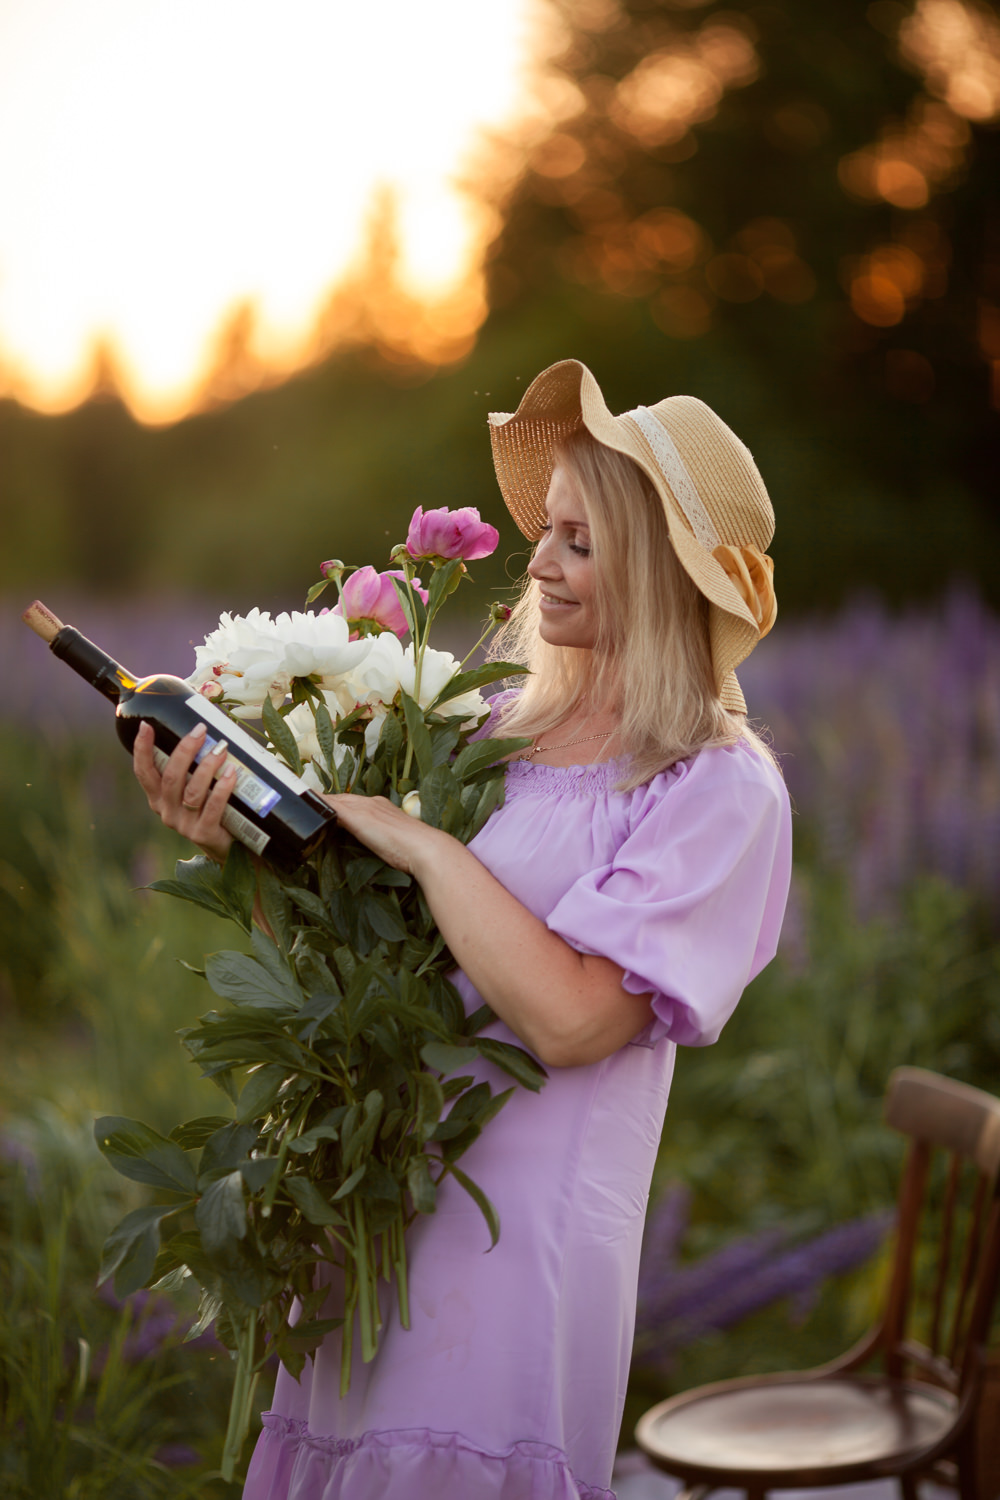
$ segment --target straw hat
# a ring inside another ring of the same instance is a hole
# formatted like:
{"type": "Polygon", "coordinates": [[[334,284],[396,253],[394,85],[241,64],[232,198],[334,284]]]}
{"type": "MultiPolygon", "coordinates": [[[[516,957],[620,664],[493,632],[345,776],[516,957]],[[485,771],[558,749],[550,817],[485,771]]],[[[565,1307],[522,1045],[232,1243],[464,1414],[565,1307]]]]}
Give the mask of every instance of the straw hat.
{"type": "Polygon", "coordinates": [[[496,473],[505,502],[522,534],[537,541],[546,523],[545,500],[555,464],[555,449],[582,426],[601,443],[633,459],[651,481],[663,504],[671,542],[685,570],[710,603],[709,628],[717,691],[725,708],[745,714],[746,707],[734,670],[772,626],[777,611],[772,584],[773,562],[764,553],[774,533],[774,515],[763,481],[747,448],[707,405],[692,396],[672,396],[651,407],[613,416],[592,373],[578,360],[564,360],[543,371],[527,389],[515,414],[491,413],[489,418],[496,473]]]}

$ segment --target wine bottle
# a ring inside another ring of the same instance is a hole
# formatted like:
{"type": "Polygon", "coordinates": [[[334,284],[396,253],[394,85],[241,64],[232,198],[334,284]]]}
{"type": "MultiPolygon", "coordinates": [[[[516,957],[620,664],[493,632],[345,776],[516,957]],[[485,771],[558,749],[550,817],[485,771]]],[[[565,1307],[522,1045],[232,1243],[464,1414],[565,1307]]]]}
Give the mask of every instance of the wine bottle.
{"type": "Polygon", "coordinates": [[[24,622],[49,644],[50,649],[116,706],[116,728],[121,742],[130,752],[141,722],[151,723],[155,737],[154,759],[161,770],[178,741],[201,721],[208,729],[195,760],[199,761],[224,739],[229,751],[215,772],[216,778],[228,764],[236,767],[237,776],[231,798],[221,820],[228,832],[256,853],[284,865],[297,864],[315,848],[335,819],[331,809],[297,776],[218,707],[177,676],[159,674],[140,678],[127,670],[74,628],[64,624],[38,600],[23,613],[24,622]]]}

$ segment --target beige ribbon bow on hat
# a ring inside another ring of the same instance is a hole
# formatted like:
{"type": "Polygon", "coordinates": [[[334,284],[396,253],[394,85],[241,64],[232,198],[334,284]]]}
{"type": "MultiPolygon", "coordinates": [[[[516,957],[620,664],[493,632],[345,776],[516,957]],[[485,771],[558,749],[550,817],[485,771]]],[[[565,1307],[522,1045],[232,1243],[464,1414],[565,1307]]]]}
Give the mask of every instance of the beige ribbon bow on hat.
{"type": "Polygon", "coordinates": [[[723,569],[756,621],[761,639],[770,631],[776,618],[777,606],[773,585],[773,560],[752,545],[738,547],[720,543],[711,554],[723,569]]]}

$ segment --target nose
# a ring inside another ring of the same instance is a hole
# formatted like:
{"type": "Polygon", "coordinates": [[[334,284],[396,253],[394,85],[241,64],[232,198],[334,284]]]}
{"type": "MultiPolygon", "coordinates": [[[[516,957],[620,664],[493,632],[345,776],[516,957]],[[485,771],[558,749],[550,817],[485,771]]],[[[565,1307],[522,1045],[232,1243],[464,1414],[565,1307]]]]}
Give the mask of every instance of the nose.
{"type": "Polygon", "coordinates": [[[538,542],[527,566],[528,575],[537,580],[544,578],[552,579],[558,571],[558,565],[552,551],[552,531],[544,533],[538,542]]]}

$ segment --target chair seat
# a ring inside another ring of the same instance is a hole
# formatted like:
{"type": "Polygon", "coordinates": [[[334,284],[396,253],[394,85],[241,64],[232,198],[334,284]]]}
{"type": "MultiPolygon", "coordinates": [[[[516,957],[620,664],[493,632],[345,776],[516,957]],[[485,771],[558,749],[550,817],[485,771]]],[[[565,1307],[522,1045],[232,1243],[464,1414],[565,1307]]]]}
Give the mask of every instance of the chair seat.
{"type": "Polygon", "coordinates": [[[922,1453],[949,1429],[955,1416],[955,1398],[946,1391],[916,1382],[891,1381],[877,1376],[810,1377],[799,1374],[726,1382],[669,1399],[647,1412],[636,1429],[637,1443],[659,1467],[688,1481],[720,1482],[736,1474],[774,1488],[847,1483],[877,1477],[887,1463],[892,1473],[911,1456],[922,1453]]]}

